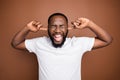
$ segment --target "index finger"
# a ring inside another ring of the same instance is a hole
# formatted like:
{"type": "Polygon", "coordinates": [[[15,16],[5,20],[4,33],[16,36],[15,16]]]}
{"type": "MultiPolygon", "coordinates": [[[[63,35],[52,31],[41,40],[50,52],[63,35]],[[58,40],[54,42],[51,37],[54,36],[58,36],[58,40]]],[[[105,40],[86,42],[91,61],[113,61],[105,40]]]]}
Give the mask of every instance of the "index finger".
{"type": "Polygon", "coordinates": [[[49,28],[41,27],[40,30],[47,31],[48,29],[49,28]]]}

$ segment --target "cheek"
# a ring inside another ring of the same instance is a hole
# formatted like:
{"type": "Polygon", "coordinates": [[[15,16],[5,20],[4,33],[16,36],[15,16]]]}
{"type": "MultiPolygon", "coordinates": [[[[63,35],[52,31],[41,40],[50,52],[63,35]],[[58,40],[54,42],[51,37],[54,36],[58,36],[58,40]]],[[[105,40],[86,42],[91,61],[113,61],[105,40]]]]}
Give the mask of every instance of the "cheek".
{"type": "MultiPolygon", "coordinates": [[[[68,29],[66,28],[62,29],[60,29],[60,33],[64,35],[66,35],[67,32],[68,34],[68,29]]],[[[54,34],[55,32],[55,30],[54,29],[50,29],[48,30],[50,35],[54,34]]]]}
{"type": "Polygon", "coordinates": [[[65,29],[62,31],[64,34],[65,36],[68,31],[68,29],[65,29]]]}
{"type": "Polygon", "coordinates": [[[49,36],[50,35],[52,35],[54,31],[50,29],[48,31],[49,36]]]}

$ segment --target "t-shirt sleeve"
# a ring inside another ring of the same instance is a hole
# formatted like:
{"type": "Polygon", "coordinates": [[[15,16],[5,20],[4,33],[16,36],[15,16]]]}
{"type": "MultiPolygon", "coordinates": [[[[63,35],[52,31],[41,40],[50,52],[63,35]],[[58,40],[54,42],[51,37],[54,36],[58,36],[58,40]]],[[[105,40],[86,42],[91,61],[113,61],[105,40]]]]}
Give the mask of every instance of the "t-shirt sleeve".
{"type": "Polygon", "coordinates": [[[36,44],[37,40],[35,39],[29,39],[25,40],[25,45],[26,49],[30,52],[35,52],[36,48],[35,50],[36,46],[36,44]]]}
{"type": "Polygon", "coordinates": [[[81,46],[83,52],[90,51],[91,51],[94,45],[95,39],[94,37],[77,37],[75,41],[76,45],[80,45],[77,47],[81,46]]]}
{"type": "Polygon", "coordinates": [[[94,45],[95,39],[96,38],[84,37],[84,49],[87,51],[91,51],[94,45]]]}

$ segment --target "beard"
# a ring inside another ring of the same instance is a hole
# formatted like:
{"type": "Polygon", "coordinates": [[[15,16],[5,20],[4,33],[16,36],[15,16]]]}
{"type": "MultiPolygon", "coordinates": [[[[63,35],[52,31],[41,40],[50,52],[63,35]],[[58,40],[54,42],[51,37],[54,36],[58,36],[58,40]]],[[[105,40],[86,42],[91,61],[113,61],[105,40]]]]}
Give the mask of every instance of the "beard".
{"type": "MultiPolygon", "coordinates": [[[[55,48],[62,47],[64,43],[66,40],[67,35],[68,33],[68,29],[67,32],[65,34],[64,36],[63,34],[63,37],[62,42],[58,44],[54,42],[54,39],[50,33],[49,29],[48,31],[48,34],[52,42],[52,44],[55,48]]],[[[57,34],[57,33],[56,32],[56,34],[57,34]]]]}

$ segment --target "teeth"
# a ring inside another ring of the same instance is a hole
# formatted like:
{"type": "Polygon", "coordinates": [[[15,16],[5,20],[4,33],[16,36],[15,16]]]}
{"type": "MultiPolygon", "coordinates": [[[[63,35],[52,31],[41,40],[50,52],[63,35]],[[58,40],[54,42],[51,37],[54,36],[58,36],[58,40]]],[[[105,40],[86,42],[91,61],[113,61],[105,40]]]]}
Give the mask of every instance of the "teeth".
{"type": "Polygon", "coordinates": [[[61,35],[55,35],[56,38],[61,37],[61,35]]]}
{"type": "Polygon", "coordinates": [[[55,41],[59,41],[58,42],[62,40],[62,36],[60,35],[55,35],[54,37],[55,41]]]}

